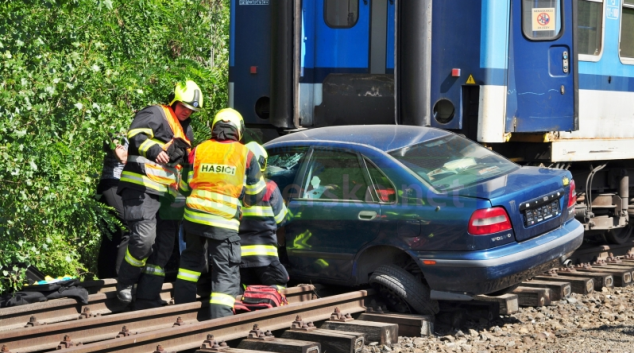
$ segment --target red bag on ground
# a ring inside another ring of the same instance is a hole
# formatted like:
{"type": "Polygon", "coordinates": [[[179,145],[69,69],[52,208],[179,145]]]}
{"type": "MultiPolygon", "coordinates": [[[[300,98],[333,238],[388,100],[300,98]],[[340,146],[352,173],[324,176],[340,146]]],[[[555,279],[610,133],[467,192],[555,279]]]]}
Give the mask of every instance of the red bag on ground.
{"type": "Polygon", "coordinates": [[[234,307],[234,312],[238,313],[241,312],[246,312],[269,308],[276,307],[289,304],[286,297],[273,287],[262,285],[251,285],[246,288],[242,297],[241,300],[236,300],[234,307]]]}

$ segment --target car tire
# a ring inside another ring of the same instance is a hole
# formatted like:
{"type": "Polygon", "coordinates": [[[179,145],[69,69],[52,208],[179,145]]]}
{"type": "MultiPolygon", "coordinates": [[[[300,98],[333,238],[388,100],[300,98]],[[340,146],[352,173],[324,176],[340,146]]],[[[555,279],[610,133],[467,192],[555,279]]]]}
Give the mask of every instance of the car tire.
{"type": "Polygon", "coordinates": [[[631,240],[632,231],[633,227],[628,225],[622,228],[613,229],[609,230],[604,233],[605,238],[609,243],[614,244],[621,245],[631,240]]]}
{"type": "Polygon", "coordinates": [[[407,312],[408,308],[405,308],[403,304],[406,303],[411,309],[420,314],[435,314],[439,312],[439,306],[437,301],[430,299],[430,290],[428,286],[420,281],[407,271],[395,265],[390,264],[378,267],[372,274],[369,280],[370,284],[379,285],[379,292],[388,300],[388,309],[400,312],[407,312]]]}

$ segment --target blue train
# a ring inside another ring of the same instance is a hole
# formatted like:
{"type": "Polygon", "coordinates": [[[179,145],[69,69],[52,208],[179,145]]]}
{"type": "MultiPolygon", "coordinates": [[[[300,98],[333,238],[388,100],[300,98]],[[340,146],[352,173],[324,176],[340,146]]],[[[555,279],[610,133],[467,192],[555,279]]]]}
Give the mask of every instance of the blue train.
{"type": "Polygon", "coordinates": [[[619,245],[630,241],[632,231],[628,218],[634,217],[634,199],[630,198],[629,172],[634,171],[634,0],[231,0],[230,88],[230,105],[242,112],[248,126],[264,141],[300,129],[325,126],[359,124],[406,124],[438,127],[460,133],[523,165],[540,165],[571,170],[576,181],[578,198],[576,217],[584,224],[587,238],[599,238],[619,245]]]}

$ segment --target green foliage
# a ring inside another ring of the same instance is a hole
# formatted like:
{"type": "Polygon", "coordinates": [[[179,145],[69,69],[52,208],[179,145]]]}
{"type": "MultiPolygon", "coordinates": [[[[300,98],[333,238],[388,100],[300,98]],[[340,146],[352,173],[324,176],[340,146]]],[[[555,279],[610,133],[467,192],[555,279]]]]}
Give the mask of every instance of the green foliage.
{"type": "Polygon", "coordinates": [[[216,110],[226,106],[228,61],[228,0],[172,1],[150,0],[132,1],[118,0],[0,0],[0,138],[0,292],[21,286],[23,274],[14,264],[32,264],[51,276],[78,275],[95,270],[95,258],[101,235],[116,226],[116,220],[108,214],[108,209],[94,199],[94,191],[100,175],[103,156],[102,145],[110,136],[128,128],[135,111],[153,103],[163,103],[176,82],[189,78],[197,82],[205,94],[205,110],[194,116],[197,136],[208,136],[208,123],[216,110]]]}

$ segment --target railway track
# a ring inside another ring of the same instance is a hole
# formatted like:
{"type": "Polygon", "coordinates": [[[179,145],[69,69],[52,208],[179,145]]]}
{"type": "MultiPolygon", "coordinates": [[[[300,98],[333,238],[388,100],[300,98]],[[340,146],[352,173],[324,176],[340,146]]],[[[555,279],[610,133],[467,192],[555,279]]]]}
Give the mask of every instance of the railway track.
{"type": "MultiPolygon", "coordinates": [[[[214,320],[203,321],[207,302],[202,301],[181,305],[172,305],[140,311],[130,311],[118,302],[115,295],[116,280],[106,279],[81,283],[90,293],[88,304],[82,305],[71,299],[62,299],[16,307],[0,309],[0,352],[42,352],[60,349],[70,352],[147,352],[180,351],[206,347],[199,352],[216,352],[241,353],[219,345],[219,341],[246,338],[255,324],[266,330],[287,330],[300,315],[306,321],[323,321],[329,319],[336,307],[345,313],[355,315],[365,313],[365,319],[401,323],[402,331],[409,327],[409,334],[415,335],[426,325],[425,332],[433,332],[433,317],[393,315],[389,320],[386,315],[366,312],[369,300],[375,300],[373,291],[357,291],[325,298],[317,298],[314,287],[309,285],[289,288],[285,292],[290,304],[286,306],[214,320]]],[[[617,246],[583,246],[571,258],[576,262],[595,260],[593,264],[554,270],[523,283],[511,293],[499,296],[477,296],[478,303],[496,303],[494,307],[482,307],[493,312],[492,316],[515,313],[520,306],[544,306],[568,297],[572,293],[588,294],[603,287],[622,287],[632,285],[634,276],[634,243],[617,246]]],[[[161,293],[162,299],[169,302],[171,298],[172,283],[164,283],[161,293]]],[[[327,336],[337,334],[321,333],[327,336]]]]}
{"type": "Polygon", "coordinates": [[[63,348],[68,352],[104,352],[108,351],[127,352],[154,352],[159,344],[169,351],[179,351],[198,348],[210,333],[220,340],[228,340],[246,337],[255,324],[267,330],[277,330],[290,327],[293,321],[300,315],[308,321],[321,321],[330,318],[336,307],[346,314],[354,314],[366,311],[366,301],[372,298],[372,291],[359,291],[323,298],[314,298],[312,286],[287,288],[287,295],[290,304],[286,306],[207,321],[198,321],[206,306],[205,302],[198,302],[180,305],[174,305],[134,312],[125,312],[81,320],[69,321],[5,331],[0,334],[3,352],[36,352],[49,351],[63,348]]]}

